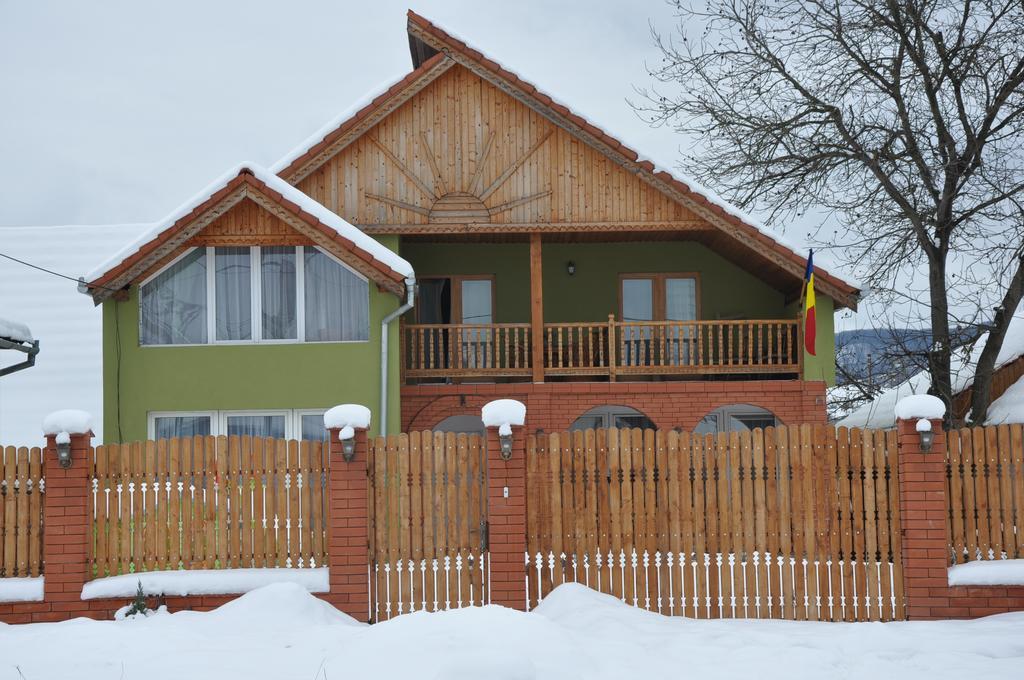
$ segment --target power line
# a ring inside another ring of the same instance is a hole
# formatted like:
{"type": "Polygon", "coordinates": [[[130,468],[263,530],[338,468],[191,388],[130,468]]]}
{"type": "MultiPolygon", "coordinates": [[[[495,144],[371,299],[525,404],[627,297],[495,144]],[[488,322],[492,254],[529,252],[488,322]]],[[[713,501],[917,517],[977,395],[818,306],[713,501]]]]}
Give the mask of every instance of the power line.
{"type": "MultiPolygon", "coordinates": [[[[23,265],[52,275],[78,283],[83,283],[83,280],[54,271],[11,256],[4,253],[0,253],[0,257],[16,262],[23,265]]],[[[115,289],[100,285],[91,285],[90,288],[100,288],[114,292],[119,292],[115,289]]]]}

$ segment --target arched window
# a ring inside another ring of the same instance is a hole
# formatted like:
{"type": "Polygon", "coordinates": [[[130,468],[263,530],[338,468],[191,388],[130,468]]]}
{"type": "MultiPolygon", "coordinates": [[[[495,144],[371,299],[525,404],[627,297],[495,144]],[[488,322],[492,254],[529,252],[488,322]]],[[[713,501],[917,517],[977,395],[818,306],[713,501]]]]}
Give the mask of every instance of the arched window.
{"type": "Polygon", "coordinates": [[[594,408],[579,416],[570,427],[571,431],[614,427],[619,428],[634,428],[655,429],[655,424],[646,415],[635,409],[624,406],[607,405],[594,408]]]}
{"type": "Polygon", "coordinates": [[[694,430],[696,434],[739,431],[747,431],[759,428],[773,427],[778,424],[778,420],[773,413],[765,409],[747,404],[733,404],[715,409],[703,417],[694,430]]]}
{"type": "Polygon", "coordinates": [[[454,415],[446,418],[438,423],[433,427],[433,431],[438,431],[443,432],[475,434],[485,435],[485,427],[482,420],[479,416],[469,415],[454,415]]]}

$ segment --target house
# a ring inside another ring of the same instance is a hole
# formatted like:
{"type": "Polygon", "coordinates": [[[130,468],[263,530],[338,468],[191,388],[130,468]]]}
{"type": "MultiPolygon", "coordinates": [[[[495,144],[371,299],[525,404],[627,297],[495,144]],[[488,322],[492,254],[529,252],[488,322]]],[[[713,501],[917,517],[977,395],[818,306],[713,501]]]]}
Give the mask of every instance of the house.
{"type": "MultiPolygon", "coordinates": [[[[985,424],[1024,423],[1024,381],[1024,311],[1019,310],[1011,320],[1001,349],[996,358],[991,387],[991,401],[985,424]]],[[[872,400],[862,405],[837,422],[837,426],[883,429],[895,428],[894,406],[902,398],[916,394],[927,394],[931,384],[929,373],[925,369],[900,384],[882,391],[872,400]]],[[[977,363],[988,337],[986,332],[972,345],[953,354],[951,365],[953,400],[951,411],[954,424],[965,423],[970,414],[973,382],[977,363]]]]}
{"type": "Polygon", "coordinates": [[[825,385],[834,381],[833,311],[857,306],[858,289],[822,268],[816,268],[818,325],[815,355],[804,353],[799,319],[805,258],[697,185],[658,168],[563,104],[424,18],[409,11],[408,32],[413,70],[349,115],[326,127],[267,171],[251,163],[238,165],[87,276],[83,288],[104,310],[104,431],[129,439],[202,433],[321,437],[320,413],[337,402],[358,402],[374,408],[374,432],[417,429],[478,430],[480,405],[497,395],[527,402],[530,427],[547,429],[624,424],[705,431],[825,420],[825,385]]]}

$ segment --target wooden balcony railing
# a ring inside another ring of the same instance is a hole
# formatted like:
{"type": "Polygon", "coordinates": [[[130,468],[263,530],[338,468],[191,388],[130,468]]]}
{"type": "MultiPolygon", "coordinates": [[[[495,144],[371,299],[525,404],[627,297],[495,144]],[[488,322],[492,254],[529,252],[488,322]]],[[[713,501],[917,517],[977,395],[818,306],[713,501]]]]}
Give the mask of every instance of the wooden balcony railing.
{"type": "MultiPolygon", "coordinates": [[[[801,366],[799,323],[796,319],[777,320],[621,322],[610,319],[604,322],[545,323],[543,330],[543,348],[544,374],[551,376],[604,376],[651,375],[799,373],[801,366]]],[[[406,378],[507,376],[531,376],[531,336],[529,324],[493,324],[489,325],[404,325],[404,369],[406,378]]]]}

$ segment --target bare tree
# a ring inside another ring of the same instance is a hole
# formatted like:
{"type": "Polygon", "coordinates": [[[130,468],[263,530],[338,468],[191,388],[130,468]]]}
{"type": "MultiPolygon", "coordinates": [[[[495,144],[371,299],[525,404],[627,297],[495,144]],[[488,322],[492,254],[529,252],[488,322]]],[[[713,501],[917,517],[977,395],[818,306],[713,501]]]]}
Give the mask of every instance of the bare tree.
{"type": "Polygon", "coordinates": [[[841,225],[834,233],[813,235],[855,270],[880,296],[907,297],[926,271],[920,304],[933,336],[927,359],[934,393],[951,404],[951,326],[983,322],[990,330],[975,373],[971,421],[983,422],[989,404],[991,375],[1009,323],[1024,292],[1024,1],[918,0],[880,2],[868,0],[709,0],[698,10],[682,0],[673,0],[680,25],[671,37],[653,33],[664,59],[651,73],[659,85],[641,91],[645,101],[637,107],[653,124],[669,124],[700,139],[702,149],[686,161],[686,169],[742,206],[766,209],[773,222],[807,210],[821,210],[841,225]]]}

